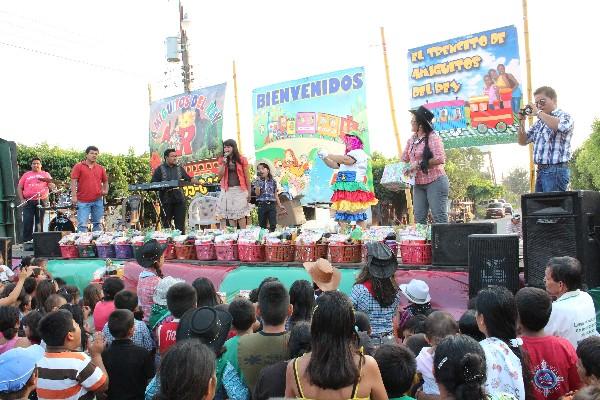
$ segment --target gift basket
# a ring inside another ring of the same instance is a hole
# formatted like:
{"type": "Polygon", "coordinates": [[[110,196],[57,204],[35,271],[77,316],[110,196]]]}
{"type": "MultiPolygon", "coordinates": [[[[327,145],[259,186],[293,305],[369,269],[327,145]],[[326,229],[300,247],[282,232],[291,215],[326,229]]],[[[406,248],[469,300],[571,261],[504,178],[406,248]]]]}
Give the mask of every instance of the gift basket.
{"type": "Polygon", "coordinates": [[[267,231],[259,227],[251,227],[240,230],[238,237],[238,252],[239,260],[245,262],[265,262],[265,253],[264,236],[267,231]]]}

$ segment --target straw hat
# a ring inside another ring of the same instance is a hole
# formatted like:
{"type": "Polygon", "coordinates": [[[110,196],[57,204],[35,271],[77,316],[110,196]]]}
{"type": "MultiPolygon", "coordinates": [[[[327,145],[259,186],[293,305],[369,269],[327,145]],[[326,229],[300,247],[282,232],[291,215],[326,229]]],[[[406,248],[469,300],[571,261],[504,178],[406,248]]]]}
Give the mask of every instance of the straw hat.
{"type": "Polygon", "coordinates": [[[341,279],[341,274],[339,270],[331,265],[329,261],[320,257],[316,262],[306,262],[302,264],[311,277],[314,283],[323,291],[332,291],[338,289],[341,279]]]}

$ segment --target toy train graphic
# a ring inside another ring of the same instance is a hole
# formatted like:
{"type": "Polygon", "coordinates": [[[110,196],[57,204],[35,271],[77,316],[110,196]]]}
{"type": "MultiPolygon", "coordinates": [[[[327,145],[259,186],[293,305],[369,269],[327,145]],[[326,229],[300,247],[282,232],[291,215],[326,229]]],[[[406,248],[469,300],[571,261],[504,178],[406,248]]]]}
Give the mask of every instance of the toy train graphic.
{"type": "Polygon", "coordinates": [[[357,121],[354,121],[352,116],[342,117],[330,114],[317,112],[297,112],[295,118],[284,116],[279,116],[277,120],[269,123],[268,128],[269,133],[281,136],[289,136],[309,134],[327,136],[334,138],[343,137],[351,131],[360,129],[357,121]]]}
{"type": "Polygon", "coordinates": [[[490,103],[488,96],[482,96],[470,97],[468,102],[464,100],[451,100],[424,104],[434,115],[434,130],[438,132],[457,131],[468,129],[469,125],[479,133],[484,134],[490,129],[495,129],[498,133],[506,132],[508,128],[514,125],[514,112],[511,105],[512,89],[500,89],[500,95],[498,100],[490,103]]]}

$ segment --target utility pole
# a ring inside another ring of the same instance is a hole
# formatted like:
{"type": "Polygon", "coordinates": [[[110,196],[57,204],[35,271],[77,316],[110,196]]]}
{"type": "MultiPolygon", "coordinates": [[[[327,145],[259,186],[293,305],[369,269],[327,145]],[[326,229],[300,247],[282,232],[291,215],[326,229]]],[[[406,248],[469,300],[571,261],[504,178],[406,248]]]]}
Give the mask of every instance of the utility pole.
{"type": "Polygon", "coordinates": [[[182,81],[184,85],[184,91],[189,94],[190,90],[190,86],[192,81],[193,81],[191,69],[192,68],[189,63],[188,40],[186,31],[184,28],[184,17],[187,21],[187,17],[184,13],[183,7],[180,0],[179,2],[180,32],[181,49],[182,57],[182,81]]]}

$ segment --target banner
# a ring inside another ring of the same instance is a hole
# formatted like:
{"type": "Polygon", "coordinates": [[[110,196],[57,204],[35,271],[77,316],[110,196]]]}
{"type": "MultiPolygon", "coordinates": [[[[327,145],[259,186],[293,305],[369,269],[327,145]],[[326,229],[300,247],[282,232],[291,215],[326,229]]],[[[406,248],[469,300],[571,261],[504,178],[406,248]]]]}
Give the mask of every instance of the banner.
{"type": "MultiPolygon", "coordinates": [[[[174,148],[180,158],[180,163],[191,176],[199,176],[202,183],[212,183],[217,181],[216,176],[218,166],[216,157],[222,150],[222,116],[226,84],[226,83],[200,89],[153,102],[150,107],[149,137],[152,171],[163,162],[163,152],[169,148],[174,148]]],[[[191,196],[206,189],[199,187],[186,188],[186,195],[191,196]]]]}
{"type": "Polygon", "coordinates": [[[464,147],[516,142],[518,124],[517,113],[521,107],[522,91],[521,71],[517,31],[514,25],[448,40],[408,50],[410,102],[411,108],[424,105],[434,113],[434,129],[441,135],[446,148],[464,147]]]}
{"type": "MultiPolygon", "coordinates": [[[[358,67],[319,75],[272,85],[253,90],[253,104],[254,118],[253,127],[256,161],[260,162],[265,161],[270,165],[272,173],[283,191],[288,193],[292,197],[300,197],[301,204],[328,203],[333,193],[330,188],[337,170],[330,169],[316,154],[320,148],[326,149],[330,154],[344,155],[345,149],[342,139],[349,131],[358,130],[365,132],[365,151],[370,155],[369,146],[366,109],[365,75],[364,68],[358,67]]],[[[369,167],[368,176],[368,184],[372,189],[372,174],[369,167]]]]}

